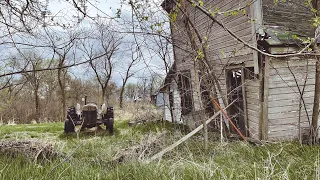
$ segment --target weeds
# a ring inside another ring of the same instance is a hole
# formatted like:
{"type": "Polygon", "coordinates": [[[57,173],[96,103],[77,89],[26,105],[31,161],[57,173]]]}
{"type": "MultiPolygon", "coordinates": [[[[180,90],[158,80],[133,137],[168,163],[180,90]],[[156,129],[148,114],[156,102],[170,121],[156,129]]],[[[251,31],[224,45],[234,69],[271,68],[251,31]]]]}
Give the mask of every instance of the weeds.
{"type": "Polygon", "coordinates": [[[185,135],[183,131],[184,127],[176,126],[166,122],[148,122],[134,126],[128,127],[129,120],[116,120],[115,125],[115,135],[111,136],[104,130],[89,133],[81,132],[78,139],[75,133],[66,135],[63,132],[63,123],[4,126],[0,126],[0,138],[9,140],[28,139],[51,142],[55,144],[55,151],[61,152],[65,155],[71,154],[70,158],[66,159],[62,157],[37,162],[22,155],[12,156],[0,155],[0,179],[318,179],[320,174],[319,147],[303,145],[294,142],[267,144],[260,146],[253,146],[240,141],[220,143],[216,139],[215,134],[210,135],[209,151],[203,151],[203,144],[201,135],[196,135],[156,161],[146,165],[144,160],[169,145],[173,143],[185,135]],[[125,159],[117,159],[124,154],[125,159]]]}

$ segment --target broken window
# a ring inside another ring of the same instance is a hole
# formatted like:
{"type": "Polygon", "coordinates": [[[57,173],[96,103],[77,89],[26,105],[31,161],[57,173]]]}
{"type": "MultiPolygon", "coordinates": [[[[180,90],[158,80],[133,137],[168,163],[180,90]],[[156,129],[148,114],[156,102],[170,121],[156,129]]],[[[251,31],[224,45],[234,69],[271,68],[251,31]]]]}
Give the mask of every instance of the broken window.
{"type": "Polygon", "coordinates": [[[190,71],[184,71],[178,75],[178,86],[180,91],[181,97],[182,116],[183,115],[187,114],[193,111],[193,103],[192,99],[193,99],[192,93],[191,80],[191,75],[190,71]]]}

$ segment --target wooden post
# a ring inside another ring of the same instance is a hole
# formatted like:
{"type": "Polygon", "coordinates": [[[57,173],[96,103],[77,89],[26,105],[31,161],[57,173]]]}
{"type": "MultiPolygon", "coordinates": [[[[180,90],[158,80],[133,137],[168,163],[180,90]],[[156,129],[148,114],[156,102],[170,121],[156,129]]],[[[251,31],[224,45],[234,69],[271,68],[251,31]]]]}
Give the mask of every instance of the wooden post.
{"type": "MultiPolygon", "coordinates": [[[[262,7],[261,3],[262,4],[261,0],[255,0],[251,6],[250,7],[252,33],[252,42],[255,47],[257,47],[257,39],[256,37],[258,32],[259,34],[264,33],[264,32],[262,28],[262,7]]],[[[259,57],[258,59],[259,54],[257,51],[253,51],[254,72],[254,74],[258,74],[260,73],[259,68],[259,62],[258,64],[259,59],[259,57]]]]}
{"type": "MultiPolygon", "coordinates": [[[[318,56],[315,56],[316,60],[316,69],[315,84],[314,99],[314,103],[312,116],[311,129],[310,128],[311,137],[310,141],[312,141],[312,143],[315,143],[317,138],[318,128],[319,109],[320,97],[320,64],[318,56]]],[[[315,13],[317,17],[319,14],[318,0],[312,0],[312,5],[314,10],[315,9],[318,11],[315,13]]],[[[319,53],[320,51],[317,42],[320,39],[318,38],[316,39],[315,40],[314,47],[313,47],[316,53],[319,53]]],[[[315,31],[316,33],[319,28],[320,28],[319,25],[315,31]]]]}
{"type": "Polygon", "coordinates": [[[248,137],[249,135],[248,127],[249,129],[248,120],[247,105],[246,93],[245,82],[245,68],[242,68],[241,71],[241,79],[242,85],[241,83],[242,88],[243,102],[244,118],[245,128],[245,136],[248,137]]]}
{"type": "Polygon", "coordinates": [[[224,139],[223,134],[223,115],[221,111],[220,114],[220,134],[221,138],[221,142],[222,144],[224,139]]]}
{"type": "Polygon", "coordinates": [[[263,97],[262,121],[260,121],[261,123],[261,139],[263,140],[267,140],[268,128],[268,113],[269,89],[269,76],[270,64],[269,66],[270,61],[270,57],[265,57],[265,61],[264,76],[264,82],[263,97]]]}

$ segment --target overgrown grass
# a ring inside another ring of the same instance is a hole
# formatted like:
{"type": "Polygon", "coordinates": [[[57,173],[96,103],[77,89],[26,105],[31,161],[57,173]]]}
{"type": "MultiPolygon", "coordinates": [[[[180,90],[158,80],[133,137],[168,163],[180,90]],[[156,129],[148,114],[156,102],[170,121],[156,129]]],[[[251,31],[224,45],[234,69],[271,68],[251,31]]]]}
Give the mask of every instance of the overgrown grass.
{"type": "Polygon", "coordinates": [[[142,142],[149,136],[167,132],[160,148],[154,150],[153,154],[176,141],[184,135],[180,128],[169,123],[155,122],[149,122],[145,124],[129,127],[127,120],[117,120],[115,124],[115,135],[111,136],[105,130],[89,133],[81,132],[79,137],[75,134],[63,135],[63,123],[4,126],[0,126],[0,136],[1,140],[10,139],[31,139],[55,143],[56,150],[64,153],[67,156],[50,160],[45,159],[36,161],[20,156],[16,157],[0,155],[0,179],[318,179],[320,171],[320,146],[308,146],[293,142],[268,144],[261,146],[255,146],[238,141],[221,143],[215,140],[214,135],[210,138],[209,151],[203,151],[202,139],[200,135],[193,137],[169,153],[164,155],[162,159],[148,164],[135,158],[129,158],[123,162],[113,162],[114,157],[124,149],[134,146],[142,142]]]}

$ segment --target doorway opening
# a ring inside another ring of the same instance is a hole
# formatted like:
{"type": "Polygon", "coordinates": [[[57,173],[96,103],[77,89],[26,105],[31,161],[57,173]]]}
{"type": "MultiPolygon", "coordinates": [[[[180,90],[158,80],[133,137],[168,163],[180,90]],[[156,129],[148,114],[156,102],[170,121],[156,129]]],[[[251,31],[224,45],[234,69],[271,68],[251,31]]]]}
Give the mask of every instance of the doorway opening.
{"type": "MultiPolygon", "coordinates": [[[[228,103],[230,103],[234,102],[228,109],[228,113],[230,118],[238,129],[240,130],[242,134],[246,135],[247,133],[246,132],[248,127],[246,127],[247,122],[245,114],[246,113],[245,106],[245,93],[244,82],[246,78],[244,78],[250,74],[246,73],[246,68],[239,67],[241,68],[236,68],[227,70],[226,73],[227,89],[227,93],[228,103]]],[[[234,128],[232,131],[235,132],[234,128]]]]}

